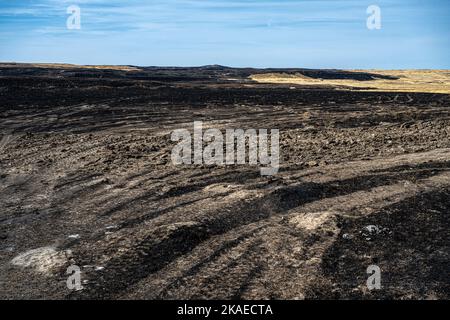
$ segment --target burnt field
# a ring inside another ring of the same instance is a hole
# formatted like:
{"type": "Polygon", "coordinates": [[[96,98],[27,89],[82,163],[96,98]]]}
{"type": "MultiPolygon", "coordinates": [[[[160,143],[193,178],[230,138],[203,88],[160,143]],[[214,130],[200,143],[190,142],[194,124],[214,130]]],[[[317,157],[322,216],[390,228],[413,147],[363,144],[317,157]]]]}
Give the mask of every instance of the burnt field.
{"type": "Polygon", "coordinates": [[[0,64],[0,298],[7,299],[346,299],[450,299],[450,95],[430,92],[379,91],[371,89],[373,81],[397,81],[397,77],[361,71],[286,69],[236,69],[217,66],[194,68],[110,68],[40,65],[0,64]],[[259,166],[246,165],[172,165],[170,132],[182,128],[192,129],[194,119],[211,128],[263,128],[280,130],[280,170],[276,176],[262,177],[259,166]],[[338,87],[326,84],[263,83],[252,80],[256,74],[299,74],[312,79],[356,81],[365,87],[338,87]],[[67,288],[67,268],[72,265],[80,266],[83,290],[74,291],[67,288]],[[369,291],[366,284],[370,264],[381,268],[381,289],[369,291]]]}

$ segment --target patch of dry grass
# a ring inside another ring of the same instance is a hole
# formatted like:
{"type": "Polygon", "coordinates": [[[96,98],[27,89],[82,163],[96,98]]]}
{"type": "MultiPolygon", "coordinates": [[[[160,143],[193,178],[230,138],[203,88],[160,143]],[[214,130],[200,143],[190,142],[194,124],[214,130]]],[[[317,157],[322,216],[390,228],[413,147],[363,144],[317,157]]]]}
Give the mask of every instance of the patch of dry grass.
{"type": "Polygon", "coordinates": [[[308,77],[299,73],[295,74],[278,73],[256,74],[250,76],[251,79],[261,83],[294,84],[310,86],[332,86],[339,90],[359,90],[376,91],[399,92],[413,92],[436,93],[441,93],[450,94],[450,70],[379,70],[347,70],[354,72],[367,72],[373,74],[378,74],[384,76],[392,76],[400,78],[396,80],[384,79],[377,79],[366,81],[361,81],[345,79],[324,79],[308,77]]]}

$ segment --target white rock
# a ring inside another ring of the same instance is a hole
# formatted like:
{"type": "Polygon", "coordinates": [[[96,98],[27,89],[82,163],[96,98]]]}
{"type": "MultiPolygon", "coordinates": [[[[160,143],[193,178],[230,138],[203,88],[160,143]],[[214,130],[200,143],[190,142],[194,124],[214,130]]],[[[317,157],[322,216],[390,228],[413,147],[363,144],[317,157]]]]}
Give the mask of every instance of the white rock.
{"type": "Polygon", "coordinates": [[[370,233],[371,234],[377,234],[381,232],[381,231],[380,227],[379,227],[375,225],[369,225],[365,227],[364,226],[364,230],[370,233]]]}
{"type": "Polygon", "coordinates": [[[65,251],[58,251],[53,247],[48,246],[30,250],[23,253],[17,256],[11,260],[11,264],[21,267],[27,268],[31,268],[38,272],[43,273],[49,273],[53,270],[59,268],[63,266],[67,263],[67,259],[65,251]]]}

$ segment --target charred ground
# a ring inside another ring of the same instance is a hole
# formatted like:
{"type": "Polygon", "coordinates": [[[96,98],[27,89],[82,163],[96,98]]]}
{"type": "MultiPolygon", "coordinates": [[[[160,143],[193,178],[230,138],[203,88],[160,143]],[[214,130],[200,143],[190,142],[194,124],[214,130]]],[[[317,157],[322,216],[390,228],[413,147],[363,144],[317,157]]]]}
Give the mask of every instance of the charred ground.
{"type": "Polygon", "coordinates": [[[449,298],[450,156],[450,96],[445,94],[351,90],[338,90],[331,86],[304,86],[292,84],[263,84],[252,81],[248,76],[265,73],[293,73],[321,79],[348,79],[370,83],[381,76],[377,73],[330,70],[285,69],[236,69],[219,66],[192,68],[157,68],[103,69],[88,67],[5,64],[0,66],[0,126],[1,130],[0,177],[0,298],[144,298],[148,299],[201,298],[293,299],[298,298],[449,298]],[[281,166],[279,175],[261,178],[258,166],[173,166],[170,160],[172,129],[191,128],[194,119],[216,128],[264,128],[280,130],[281,166]],[[83,290],[72,293],[66,286],[66,268],[73,263],[82,268],[83,290]],[[367,291],[366,268],[372,264],[379,265],[382,271],[382,291],[367,291]]]}

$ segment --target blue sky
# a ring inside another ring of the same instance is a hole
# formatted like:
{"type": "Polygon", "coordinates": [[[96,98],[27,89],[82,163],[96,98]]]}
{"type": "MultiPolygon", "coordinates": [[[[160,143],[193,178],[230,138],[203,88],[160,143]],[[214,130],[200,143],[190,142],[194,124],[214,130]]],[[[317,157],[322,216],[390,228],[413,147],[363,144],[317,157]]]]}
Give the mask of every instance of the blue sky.
{"type": "Polygon", "coordinates": [[[35,62],[58,62],[82,64],[106,64],[191,66],[217,64],[240,67],[248,66],[259,67],[354,68],[400,69],[405,68],[435,68],[450,69],[449,57],[450,41],[450,0],[292,0],[277,1],[269,0],[134,0],[0,0],[0,61],[35,62]],[[380,6],[382,29],[370,30],[366,28],[367,7],[374,4],[380,6]],[[81,30],[66,29],[67,8],[71,5],[78,5],[81,9],[81,30]]]}

